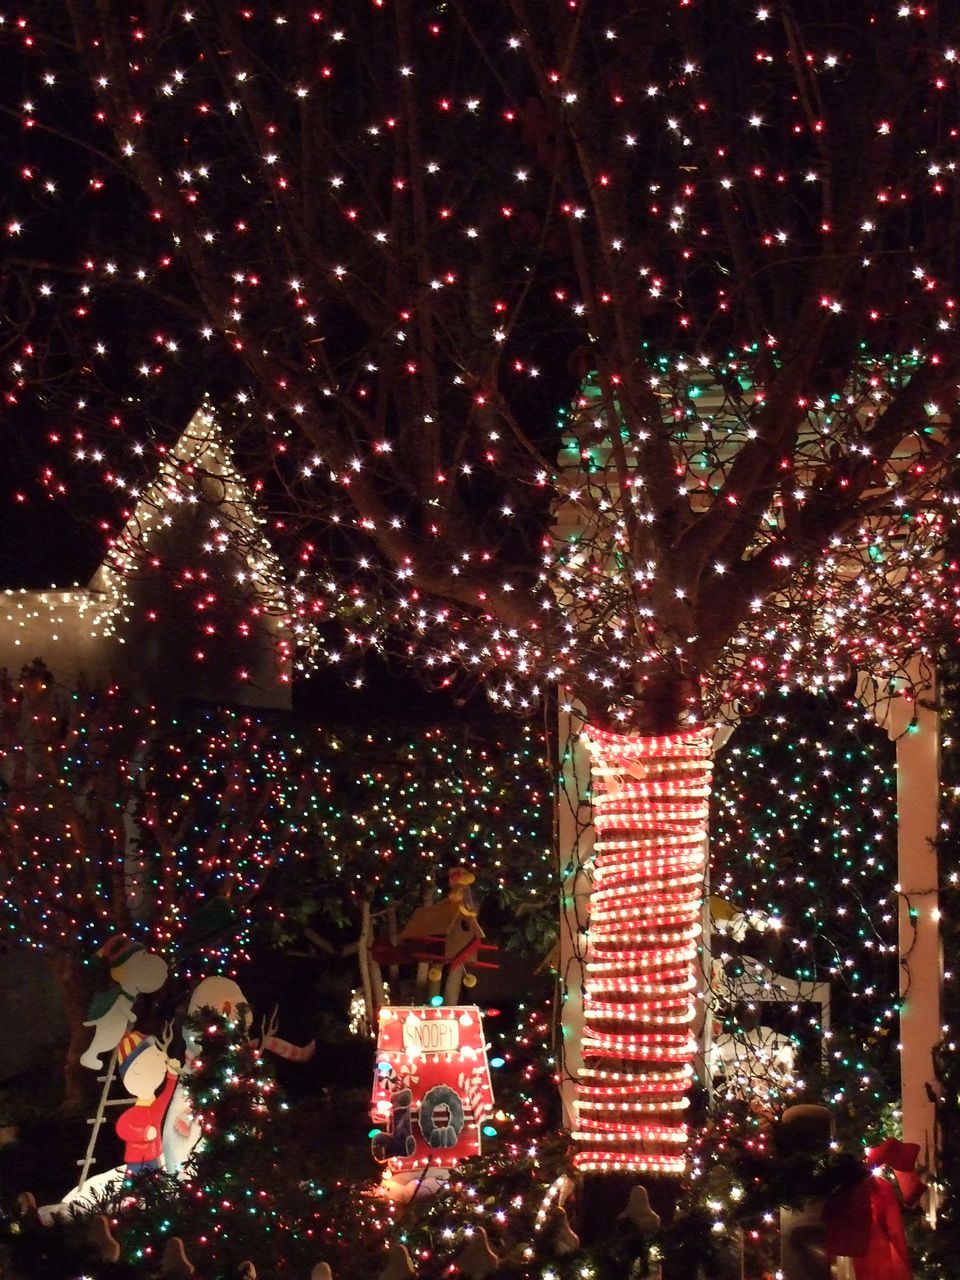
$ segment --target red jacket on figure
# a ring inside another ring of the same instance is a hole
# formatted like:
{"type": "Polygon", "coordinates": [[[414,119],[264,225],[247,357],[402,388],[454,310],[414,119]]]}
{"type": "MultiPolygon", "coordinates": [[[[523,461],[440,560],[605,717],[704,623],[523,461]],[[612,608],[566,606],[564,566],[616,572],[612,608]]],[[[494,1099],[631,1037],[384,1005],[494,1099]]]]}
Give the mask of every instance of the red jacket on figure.
{"type": "Polygon", "coordinates": [[[121,1114],[116,1123],[116,1132],[125,1144],[124,1162],[129,1165],[159,1164],[162,1148],[162,1129],[163,1119],[178,1077],[175,1072],[167,1072],[162,1092],[148,1103],[139,1101],[121,1114]]]}

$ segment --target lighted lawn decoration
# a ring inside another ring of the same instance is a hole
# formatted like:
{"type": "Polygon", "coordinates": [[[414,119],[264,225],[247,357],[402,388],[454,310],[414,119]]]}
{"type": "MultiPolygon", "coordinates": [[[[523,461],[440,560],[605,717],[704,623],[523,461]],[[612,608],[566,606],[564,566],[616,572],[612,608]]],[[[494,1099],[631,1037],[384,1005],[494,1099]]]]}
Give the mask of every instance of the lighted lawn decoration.
{"type": "MultiPolygon", "coordinates": [[[[924,6],[888,6],[838,25],[831,0],[790,7],[593,3],[353,4],[273,10],[160,0],[133,23],[122,8],[48,2],[9,29],[24,75],[11,78],[7,110],[22,121],[10,160],[27,196],[49,175],[46,134],[93,130],[63,166],[88,193],[83,229],[127,200],[122,239],[65,226],[42,237],[43,279],[12,277],[8,329],[75,332],[80,356],[67,356],[70,421],[87,423],[68,460],[56,445],[55,474],[79,461],[125,492],[161,446],[126,397],[182,373],[219,380],[223,433],[270,506],[280,594],[302,664],[348,661],[371,646],[395,647],[441,685],[487,679],[501,705],[529,712],[555,688],[590,742],[597,837],[579,1126],[581,1169],[670,1175],[684,1168],[684,1115],[714,718],[770,687],[830,685],[863,668],[885,686],[956,621],[955,571],[941,551],[956,508],[949,478],[960,349],[955,329],[958,221],[954,145],[944,121],[956,106],[955,48],[924,6]],[[125,314],[132,358],[111,365],[105,319],[125,314]],[[101,406],[112,376],[121,431],[101,406]],[[89,384],[93,412],[76,405],[89,384]]],[[[235,528],[196,547],[191,574],[242,561],[244,532],[235,528]]],[[[48,369],[30,353],[8,371],[12,395],[24,398],[48,369]]]]}
{"type": "MultiPolygon", "coordinates": [[[[256,1057],[266,1052],[289,1061],[304,1062],[312,1057],[316,1044],[295,1045],[277,1035],[277,1011],[262,1020],[259,1037],[251,1036],[253,1013],[240,986],[232,979],[213,974],[197,983],[190,994],[181,1030],[184,1043],[183,1064],[168,1054],[174,1034],[174,1024],[168,1021],[159,1037],[132,1027],[133,1014],[103,1070],[99,1103],[91,1122],[91,1132],[77,1185],[67,1192],[60,1203],[44,1206],[40,1213],[46,1222],[73,1211],[90,1212],[105,1196],[116,1194],[126,1178],[149,1170],[162,1171],[187,1181],[193,1174],[205,1131],[191,1104],[190,1079],[201,1066],[199,1055],[205,1019],[237,1030],[244,1051],[256,1057]],[[94,1172],[101,1129],[116,1114],[115,1128],[124,1146],[124,1161],[116,1167],[94,1172]],[[118,1115],[110,1110],[118,1105],[124,1108],[118,1115]]],[[[111,971],[116,984],[122,977],[127,987],[133,987],[135,975],[143,982],[148,974],[167,976],[167,963],[118,934],[105,943],[100,953],[118,962],[111,971]]]]}
{"type": "MultiPolygon", "coordinates": [[[[199,1047],[198,1023],[208,1013],[239,1022],[248,1038],[253,1022],[252,1009],[239,985],[232,979],[219,975],[212,975],[201,980],[194,988],[189,997],[183,1029],[184,1048],[183,1077],[189,1076],[197,1062],[199,1047]]],[[[177,1083],[164,1117],[162,1134],[163,1166],[167,1172],[184,1177],[189,1175],[191,1162],[202,1139],[202,1129],[198,1118],[194,1115],[185,1078],[177,1083]]],[[[250,1044],[262,1051],[268,1051],[288,1061],[308,1062],[315,1050],[315,1041],[299,1047],[277,1036],[277,1019],[275,1011],[269,1019],[263,1019],[259,1039],[250,1039],[250,1044]]]]}
{"type": "Polygon", "coordinates": [[[493,1095],[480,1009],[473,1006],[442,1006],[384,1007],[380,1011],[371,1113],[374,1126],[371,1138],[373,1155],[385,1168],[382,1186],[386,1194],[402,1199],[421,1189],[433,1190],[461,1160],[481,1154],[481,1132],[493,1109],[493,1095]]]}

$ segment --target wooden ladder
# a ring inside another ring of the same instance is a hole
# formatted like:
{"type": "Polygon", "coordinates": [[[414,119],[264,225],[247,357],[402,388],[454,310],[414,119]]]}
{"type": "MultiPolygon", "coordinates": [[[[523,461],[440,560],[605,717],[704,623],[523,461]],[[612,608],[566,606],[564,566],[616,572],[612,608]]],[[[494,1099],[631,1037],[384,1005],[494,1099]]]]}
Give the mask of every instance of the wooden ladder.
{"type": "Polygon", "coordinates": [[[103,1085],[98,1105],[95,1115],[87,1120],[87,1124],[91,1126],[91,1132],[84,1157],[75,1162],[81,1167],[78,1183],[78,1190],[82,1191],[94,1163],[95,1151],[100,1131],[106,1118],[106,1108],[125,1105],[131,1100],[127,1097],[113,1098],[109,1096],[116,1075],[117,1061],[117,1048],[110,1055],[105,1074],[97,1078],[103,1085]]]}

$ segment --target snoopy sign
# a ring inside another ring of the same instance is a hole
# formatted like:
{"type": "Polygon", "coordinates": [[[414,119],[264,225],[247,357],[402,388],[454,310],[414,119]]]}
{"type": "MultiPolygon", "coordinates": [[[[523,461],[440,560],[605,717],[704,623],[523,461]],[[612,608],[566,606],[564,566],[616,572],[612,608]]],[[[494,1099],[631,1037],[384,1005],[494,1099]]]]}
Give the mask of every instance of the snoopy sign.
{"type": "Polygon", "coordinates": [[[479,1154],[481,1126],[494,1105],[480,1010],[473,1006],[407,1007],[381,1007],[371,1114],[375,1127],[372,1138],[373,1155],[394,1174],[434,1168],[448,1170],[460,1161],[479,1154]]]}

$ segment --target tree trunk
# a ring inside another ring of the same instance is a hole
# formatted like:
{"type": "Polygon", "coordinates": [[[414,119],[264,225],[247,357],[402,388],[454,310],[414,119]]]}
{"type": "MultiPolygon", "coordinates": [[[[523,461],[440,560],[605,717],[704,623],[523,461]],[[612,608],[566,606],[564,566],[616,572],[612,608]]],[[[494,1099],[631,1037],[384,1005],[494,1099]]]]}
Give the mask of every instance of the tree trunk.
{"type": "Polygon", "coordinates": [[[595,860],[587,946],[582,1068],[576,1090],[576,1166],[585,1171],[676,1177],[685,1171],[688,1134],[684,1119],[696,1045],[692,1035],[694,972],[700,926],[713,733],[703,728],[653,736],[588,728],[585,734],[591,757],[595,838],[595,860]]]}
{"type": "Polygon", "coordinates": [[[93,1074],[80,1065],[80,1057],[86,1047],[92,1031],[83,1025],[89,1004],[89,985],[82,959],[68,952],[51,952],[50,957],[51,965],[60,990],[68,1026],[68,1036],[63,1069],[64,1091],[60,1106],[61,1112],[72,1113],[80,1110],[86,1098],[90,1081],[93,1074]]]}

